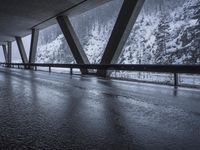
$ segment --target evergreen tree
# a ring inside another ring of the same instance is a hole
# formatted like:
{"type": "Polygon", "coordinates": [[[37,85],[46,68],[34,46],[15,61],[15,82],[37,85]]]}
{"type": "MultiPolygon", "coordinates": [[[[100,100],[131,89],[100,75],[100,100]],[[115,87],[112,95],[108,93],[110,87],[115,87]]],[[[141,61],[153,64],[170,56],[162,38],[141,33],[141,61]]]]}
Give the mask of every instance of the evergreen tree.
{"type": "Polygon", "coordinates": [[[198,2],[195,2],[190,5],[193,5],[189,7],[188,11],[192,11],[192,13],[190,19],[194,20],[197,22],[194,25],[190,26],[185,30],[187,31],[186,33],[190,36],[187,36],[188,42],[190,43],[190,47],[188,47],[189,51],[188,50],[188,54],[190,54],[190,58],[189,56],[186,61],[188,62],[186,63],[195,64],[199,64],[200,62],[200,1],[196,1],[198,2]]]}
{"type": "Polygon", "coordinates": [[[162,63],[166,63],[164,62],[164,58],[165,56],[167,51],[167,47],[166,45],[169,40],[170,36],[169,31],[169,23],[165,15],[161,15],[161,19],[159,24],[158,27],[156,34],[155,32],[156,36],[157,48],[155,54],[155,59],[156,63],[160,64],[162,63]]]}
{"type": "Polygon", "coordinates": [[[200,1],[195,4],[197,5],[190,7],[194,9],[194,15],[192,16],[192,20],[193,19],[197,20],[196,24],[194,27],[193,25],[194,35],[193,45],[196,51],[196,56],[194,57],[195,59],[195,63],[200,63],[200,1]]]}
{"type": "Polygon", "coordinates": [[[196,19],[197,21],[198,26],[200,23],[200,0],[199,3],[198,1],[196,5],[191,7],[192,8],[194,9],[194,17],[193,15],[192,19],[196,19]]]}

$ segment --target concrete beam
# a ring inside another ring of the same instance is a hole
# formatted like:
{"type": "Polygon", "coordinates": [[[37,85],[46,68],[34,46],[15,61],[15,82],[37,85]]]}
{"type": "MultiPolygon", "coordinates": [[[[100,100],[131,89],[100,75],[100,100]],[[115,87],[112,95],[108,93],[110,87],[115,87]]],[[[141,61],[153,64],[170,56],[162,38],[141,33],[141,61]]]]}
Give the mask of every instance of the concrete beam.
{"type": "MultiPolygon", "coordinates": [[[[73,55],[78,65],[79,64],[89,64],[89,61],[85,53],[77,36],[70,21],[68,17],[64,16],[60,16],[56,18],[58,19],[57,20],[60,27],[70,48],[73,55]]],[[[86,69],[81,69],[82,74],[88,74],[88,70],[86,69]]]]}
{"type": "Polygon", "coordinates": [[[63,13],[63,15],[72,16],[80,15],[80,14],[92,9],[96,9],[95,8],[105,4],[106,3],[110,2],[111,1],[113,0],[85,0],[84,2],[73,8],[69,10],[65,13],[63,13]]]}
{"type": "Polygon", "coordinates": [[[37,51],[37,47],[39,34],[39,30],[37,29],[32,29],[31,45],[30,47],[29,62],[30,63],[35,63],[35,60],[37,51]]]}
{"type": "MultiPolygon", "coordinates": [[[[132,29],[134,24],[135,23],[141,9],[145,0],[124,0],[122,7],[119,14],[113,30],[107,45],[100,64],[103,65],[109,64],[113,64],[117,63],[117,61],[127,40],[132,29]]],[[[97,75],[105,77],[106,75],[107,77],[107,70],[98,70],[97,73],[97,75]]]]}
{"type": "Polygon", "coordinates": [[[23,63],[28,63],[28,60],[25,50],[22,40],[22,38],[20,37],[16,37],[15,36],[16,40],[20,54],[21,58],[23,63]]]}
{"type": "Polygon", "coordinates": [[[6,45],[2,45],[4,55],[5,61],[6,64],[8,62],[7,58],[8,58],[7,54],[7,50],[6,45]]]}
{"type": "Polygon", "coordinates": [[[8,46],[7,59],[8,63],[12,63],[12,42],[8,42],[8,46]]]}

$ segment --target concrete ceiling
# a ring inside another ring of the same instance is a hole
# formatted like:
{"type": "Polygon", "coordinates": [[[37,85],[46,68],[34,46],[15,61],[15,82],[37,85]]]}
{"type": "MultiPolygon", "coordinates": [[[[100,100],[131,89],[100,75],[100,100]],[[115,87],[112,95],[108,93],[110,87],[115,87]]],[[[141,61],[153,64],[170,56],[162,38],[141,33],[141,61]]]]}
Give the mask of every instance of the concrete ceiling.
{"type": "Polygon", "coordinates": [[[77,14],[75,13],[82,10],[87,11],[85,10],[90,9],[96,5],[98,5],[106,2],[110,0],[0,0],[0,44],[3,44],[8,41],[15,41],[14,37],[17,36],[23,37],[30,34],[32,28],[36,28],[41,29],[56,23],[55,17],[62,14],[70,14],[68,13],[77,14]]]}

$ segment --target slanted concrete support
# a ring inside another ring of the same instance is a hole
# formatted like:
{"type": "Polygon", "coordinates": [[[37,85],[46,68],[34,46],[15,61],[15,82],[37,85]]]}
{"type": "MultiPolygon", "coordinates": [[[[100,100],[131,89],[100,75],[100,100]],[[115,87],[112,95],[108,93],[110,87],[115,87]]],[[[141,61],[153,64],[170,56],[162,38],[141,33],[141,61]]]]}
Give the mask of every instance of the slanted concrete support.
{"type": "Polygon", "coordinates": [[[12,42],[8,42],[8,46],[7,59],[8,63],[12,63],[12,42]]]}
{"type": "Polygon", "coordinates": [[[28,63],[28,60],[25,50],[22,40],[22,38],[20,37],[16,37],[16,40],[20,54],[21,58],[23,63],[28,63]]]}
{"type": "Polygon", "coordinates": [[[7,54],[7,50],[6,45],[2,45],[4,55],[5,59],[5,63],[9,62],[8,61],[7,58],[8,58],[7,54]]]}
{"type": "MultiPolygon", "coordinates": [[[[69,19],[67,16],[61,16],[57,17],[57,20],[60,27],[65,37],[66,41],[67,41],[73,55],[78,65],[79,64],[89,64],[89,61],[85,53],[77,36],[69,19]]],[[[81,69],[82,74],[88,74],[88,70],[86,69],[81,69]]]]}
{"type": "Polygon", "coordinates": [[[31,45],[30,47],[29,62],[30,63],[35,63],[36,54],[37,50],[38,39],[39,35],[39,30],[37,29],[32,29],[31,45]]]}
{"type": "MultiPolygon", "coordinates": [[[[109,64],[113,64],[117,63],[117,61],[127,40],[135,22],[137,18],[145,0],[124,0],[122,7],[119,14],[115,25],[109,40],[104,53],[100,64],[103,65],[109,64]]],[[[107,74],[107,70],[98,70],[97,73],[100,77],[101,76],[105,77],[107,74]]]]}

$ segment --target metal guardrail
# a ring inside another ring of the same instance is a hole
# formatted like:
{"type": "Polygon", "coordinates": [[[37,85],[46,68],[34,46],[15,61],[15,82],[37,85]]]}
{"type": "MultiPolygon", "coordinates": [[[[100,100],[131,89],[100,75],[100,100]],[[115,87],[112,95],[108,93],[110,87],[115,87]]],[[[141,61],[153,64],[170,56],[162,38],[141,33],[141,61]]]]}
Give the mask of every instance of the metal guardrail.
{"type": "Polygon", "coordinates": [[[125,71],[151,72],[164,73],[173,73],[174,75],[174,86],[177,87],[178,85],[178,74],[200,74],[200,65],[143,65],[117,64],[106,65],[90,64],[44,64],[38,63],[32,64],[14,63],[0,63],[0,65],[4,66],[5,67],[13,67],[17,66],[17,68],[24,67],[22,68],[29,69],[31,68],[37,70],[37,67],[47,67],[49,68],[49,72],[51,72],[51,68],[69,68],[70,70],[70,74],[73,74],[73,69],[91,69],[106,70],[125,71]]]}

